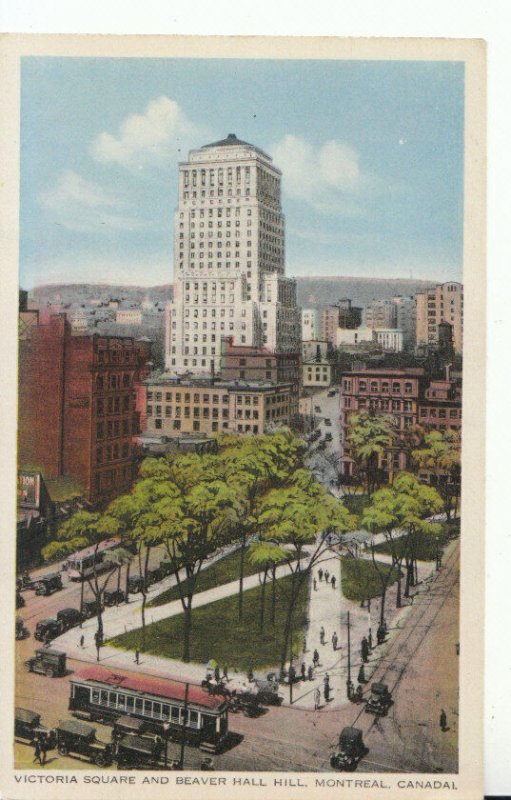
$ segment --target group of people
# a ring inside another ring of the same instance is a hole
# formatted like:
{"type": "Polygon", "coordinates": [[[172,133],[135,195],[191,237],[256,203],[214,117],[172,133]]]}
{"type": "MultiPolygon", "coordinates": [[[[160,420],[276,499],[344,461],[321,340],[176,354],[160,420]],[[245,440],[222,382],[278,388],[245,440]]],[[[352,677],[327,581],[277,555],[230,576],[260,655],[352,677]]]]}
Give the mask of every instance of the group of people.
{"type": "MultiPolygon", "coordinates": [[[[336,631],[334,631],[331,637],[331,641],[334,652],[338,649],[338,644],[339,640],[336,631]]],[[[320,631],[320,642],[321,646],[326,644],[325,634],[325,630],[323,626],[321,626],[320,631]]],[[[340,645],[339,648],[340,650],[340,645]]]]}
{"type": "MultiPolygon", "coordinates": [[[[323,694],[325,702],[328,703],[331,697],[331,691],[329,674],[326,672],[323,681],[323,694]]],[[[314,710],[318,710],[321,705],[321,691],[319,687],[315,687],[313,695],[314,699],[314,710]]]]}
{"type": "Polygon", "coordinates": [[[50,749],[50,742],[48,741],[47,734],[41,731],[36,737],[34,741],[34,756],[33,763],[39,762],[42,767],[46,762],[46,758],[48,749],[50,749]]]}
{"type": "MultiPolygon", "coordinates": [[[[325,579],[325,584],[330,584],[334,590],[335,589],[336,583],[336,579],[335,575],[330,575],[328,570],[323,571],[321,567],[318,571],[318,578],[320,583],[325,579]]],[[[314,590],[317,590],[317,581],[314,576],[313,582],[313,586],[314,590]]]]}

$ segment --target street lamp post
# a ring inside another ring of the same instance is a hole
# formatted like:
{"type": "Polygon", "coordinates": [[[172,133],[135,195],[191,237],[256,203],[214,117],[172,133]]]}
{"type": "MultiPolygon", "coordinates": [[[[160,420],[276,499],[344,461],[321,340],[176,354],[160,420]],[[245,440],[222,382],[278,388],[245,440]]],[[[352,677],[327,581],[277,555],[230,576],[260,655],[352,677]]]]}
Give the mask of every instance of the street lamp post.
{"type": "Polygon", "coordinates": [[[166,721],[163,725],[164,737],[165,741],[164,758],[164,765],[167,769],[168,761],[168,741],[170,728],[170,724],[166,721]]]}
{"type": "Polygon", "coordinates": [[[184,770],[184,755],[185,751],[186,729],[187,720],[188,712],[188,702],[189,684],[188,681],[185,685],[185,693],[183,715],[182,731],[180,753],[180,770],[184,770]]]}

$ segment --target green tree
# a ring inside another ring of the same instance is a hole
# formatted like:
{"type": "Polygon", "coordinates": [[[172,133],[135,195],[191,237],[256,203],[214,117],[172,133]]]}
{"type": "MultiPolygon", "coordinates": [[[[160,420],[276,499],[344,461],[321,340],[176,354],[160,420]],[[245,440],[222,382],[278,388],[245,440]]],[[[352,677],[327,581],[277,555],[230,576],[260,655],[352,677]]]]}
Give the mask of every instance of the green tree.
{"type": "Polygon", "coordinates": [[[460,492],[461,460],[461,442],[459,432],[451,430],[446,432],[434,431],[425,434],[422,445],[413,451],[412,456],[419,470],[427,473],[430,481],[441,495],[447,520],[451,519],[452,514],[456,515],[460,492]]]}
{"type": "Polygon", "coordinates": [[[392,416],[381,415],[371,412],[356,412],[350,415],[348,426],[348,438],[352,457],[360,472],[365,475],[367,495],[371,495],[381,482],[381,473],[380,464],[383,457],[393,446],[396,440],[396,423],[392,416]]]}
{"type": "Polygon", "coordinates": [[[259,628],[262,632],[264,626],[265,594],[266,584],[269,572],[272,576],[272,590],[271,621],[273,625],[275,622],[275,594],[276,572],[277,566],[286,562],[291,558],[291,553],[283,548],[269,541],[259,540],[252,543],[249,548],[248,556],[250,563],[258,567],[262,570],[262,579],[260,574],[259,579],[261,587],[259,628]]]}

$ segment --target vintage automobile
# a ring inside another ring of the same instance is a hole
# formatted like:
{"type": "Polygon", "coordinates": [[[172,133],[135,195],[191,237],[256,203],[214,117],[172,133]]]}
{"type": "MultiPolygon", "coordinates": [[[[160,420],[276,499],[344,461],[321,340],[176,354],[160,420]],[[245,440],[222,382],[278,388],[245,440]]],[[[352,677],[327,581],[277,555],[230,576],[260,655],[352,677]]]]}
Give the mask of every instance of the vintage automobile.
{"type": "Polygon", "coordinates": [[[63,627],[62,622],[55,618],[48,618],[38,622],[34,634],[35,639],[39,641],[49,641],[59,636],[63,631],[63,627]]]}
{"type": "Polygon", "coordinates": [[[329,418],[325,418],[324,422],[325,426],[331,426],[331,420],[329,418]]]}
{"type": "MultiPolygon", "coordinates": [[[[97,615],[97,602],[95,598],[91,600],[87,600],[83,602],[82,607],[82,613],[84,619],[89,619],[97,615]]],[[[100,608],[103,610],[103,607],[100,608]]]]}
{"type": "Polygon", "coordinates": [[[261,710],[258,700],[257,693],[249,691],[232,693],[228,701],[229,703],[229,710],[235,713],[242,712],[245,716],[252,717],[260,716],[261,710]]]}
{"type": "Polygon", "coordinates": [[[160,737],[155,737],[141,736],[133,734],[127,734],[121,738],[118,744],[116,756],[118,769],[153,769],[160,766],[160,761],[164,748],[164,740],[160,737]]]}
{"type": "Polygon", "coordinates": [[[368,751],[364,744],[362,731],[354,727],[344,727],[339,737],[338,748],[330,755],[330,765],[334,768],[346,771],[354,771],[359,763],[360,759],[366,755],[368,751]]]}
{"type": "Polygon", "coordinates": [[[17,707],[15,710],[15,729],[14,734],[16,739],[24,739],[31,744],[37,737],[44,736],[48,749],[52,749],[55,745],[55,733],[42,724],[40,714],[27,709],[17,707]]]}
{"type": "Polygon", "coordinates": [[[324,438],[325,442],[330,442],[333,440],[332,433],[328,432],[327,431],[324,438]]]}
{"type": "Polygon", "coordinates": [[[336,393],[335,388],[334,390],[330,390],[327,395],[328,397],[332,397],[335,396],[336,393]]]}
{"type": "Polygon", "coordinates": [[[112,741],[115,742],[120,740],[124,736],[131,734],[138,736],[140,736],[147,732],[147,725],[146,721],[132,716],[125,715],[115,719],[113,722],[112,735],[112,741]]]}
{"type": "Polygon", "coordinates": [[[142,591],[144,583],[141,574],[135,574],[131,575],[128,581],[128,593],[138,593],[142,591]]]}
{"type": "Polygon", "coordinates": [[[263,705],[279,705],[283,702],[283,697],[279,695],[278,691],[279,685],[278,680],[262,680],[256,679],[255,682],[256,691],[255,693],[257,702],[263,705]]]}
{"type": "Polygon", "coordinates": [[[96,738],[96,729],[82,722],[74,720],[62,720],[56,728],[57,744],[57,748],[60,755],[64,756],[71,755],[82,756],[89,759],[93,763],[100,767],[109,766],[112,762],[113,753],[111,745],[100,741],[96,738]]]}
{"type": "Polygon", "coordinates": [[[28,671],[44,675],[51,678],[64,676],[66,673],[66,653],[57,650],[46,648],[42,648],[35,651],[35,655],[24,663],[28,671]]]}
{"type": "Polygon", "coordinates": [[[25,605],[25,600],[19,590],[17,590],[16,593],[16,609],[23,608],[25,605]]]}
{"type": "Polygon", "coordinates": [[[105,606],[115,606],[126,601],[126,595],[124,591],[115,589],[109,591],[105,591],[103,597],[105,606]]]}
{"type": "Polygon", "coordinates": [[[35,591],[36,595],[42,595],[46,596],[56,591],[63,589],[62,580],[60,573],[54,573],[38,578],[35,585],[35,591]]]}
{"type": "Polygon", "coordinates": [[[160,581],[164,577],[160,567],[155,568],[155,569],[147,571],[146,583],[148,587],[149,586],[160,581]]]}
{"type": "Polygon", "coordinates": [[[25,638],[30,634],[24,623],[24,621],[21,617],[17,617],[15,624],[15,636],[16,640],[21,640],[25,638]]]}
{"type": "Polygon", "coordinates": [[[387,685],[382,683],[373,683],[371,687],[371,694],[366,703],[365,711],[371,713],[382,716],[386,715],[390,706],[392,703],[392,697],[387,685]]]}
{"type": "Polygon", "coordinates": [[[31,589],[35,589],[35,585],[36,581],[33,581],[27,571],[20,576],[18,576],[16,580],[16,584],[17,590],[22,591],[31,589]]]}
{"type": "Polygon", "coordinates": [[[83,615],[78,609],[70,608],[65,608],[57,612],[56,619],[62,623],[62,630],[66,631],[80,624],[83,620],[83,615]]]}

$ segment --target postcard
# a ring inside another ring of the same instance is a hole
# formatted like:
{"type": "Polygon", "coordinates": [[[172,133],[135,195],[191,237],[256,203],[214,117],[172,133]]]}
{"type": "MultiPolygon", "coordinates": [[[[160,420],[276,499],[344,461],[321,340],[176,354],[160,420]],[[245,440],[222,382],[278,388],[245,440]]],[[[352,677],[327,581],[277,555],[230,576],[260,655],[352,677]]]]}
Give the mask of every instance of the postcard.
{"type": "Polygon", "coordinates": [[[4,534],[0,542],[4,616],[0,788],[6,798],[176,797],[317,798],[482,798],[485,289],[485,44],[476,40],[11,35],[2,38],[2,213],[5,381],[2,437],[4,534]]]}

